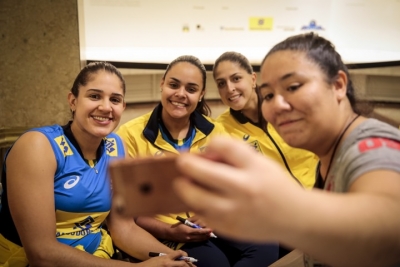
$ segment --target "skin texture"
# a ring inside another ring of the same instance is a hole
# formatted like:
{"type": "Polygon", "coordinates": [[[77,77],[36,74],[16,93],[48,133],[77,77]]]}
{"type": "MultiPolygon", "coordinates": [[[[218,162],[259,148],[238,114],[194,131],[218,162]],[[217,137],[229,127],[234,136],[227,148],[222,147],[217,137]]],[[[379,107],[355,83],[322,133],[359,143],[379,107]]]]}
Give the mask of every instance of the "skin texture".
{"type": "MultiPolygon", "coordinates": [[[[14,145],[6,160],[7,170],[8,197],[11,213],[31,266],[61,266],[65,267],[72,266],[132,266],[132,263],[102,259],[56,241],[55,234],[56,230],[54,194],[54,175],[56,171],[57,165],[52,148],[46,137],[38,132],[29,132],[22,135],[14,145]]],[[[115,74],[100,70],[93,74],[87,85],[80,87],[78,96],[68,95],[69,106],[74,112],[74,120],[71,129],[86,159],[96,158],[96,151],[102,139],[116,128],[119,122],[122,113],[125,107],[121,82],[115,74]]],[[[172,260],[186,253],[178,251],[163,257],[157,257],[136,265],[141,266],[188,266],[185,262],[172,260]]],[[[138,236],[146,236],[145,231],[137,227],[135,232],[130,233],[123,242],[132,242],[138,236]]],[[[144,250],[148,252],[147,248],[136,245],[135,249],[142,250],[139,254],[144,254],[144,250]]],[[[110,227],[113,228],[112,219],[110,227]]]]}
{"type": "Polygon", "coordinates": [[[244,114],[254,122],[257,122],[258,118],[258,108],[257,103],[258,101],[255,89],[256,85],[256,74],[254,73],[250,74],[237,63],[226,60],[219,63],[217,67],[214,71],[214,79],[218,89],[221,99],[224,104],[237,111],[241,110],[244,114]]]}
{"type": "MultiPolygon", "coordinates": [[[[277,241],[290,247],[297,248],[323,262],[333,266],[390,266],[400,261],[400,232],[398,228],[400,221],[400,173],[388,170],[375,170],[362,174],[351,185],[348,193],[342,194],[324,192],[319,190],[305,191],[293,184],[288,176],[281,167],[271,160],[258,154],[250,148],[238,141],[225,138],[214,138],[203,155],[185,154],[178,159],[178,166],[183,173],[183,177],[176,180],[174,185],[177,193],[194,212],[205,220],[209,226],[224,235],[247,241],[277,241]]],[[[321,158],[321,175],[325,176],[334,145],[343,129],[356,117],[346,96],[348,77],[340,70],[333,82],[327,83],[322,71],[302,53],[294,51],[280,51],[272,54],[265,60],[261,70],[261,93],[263,98],[262,111],[264,116],[290,145],[310,150],[321,158]]],[[[347,129],[342,141],[366,118],[360,117],[347,129]]]]}
{"type": "MultiPolygon", "coordinates": [[[[194,112],[199,101],[203,98],[205,91],[203,87],[203,79],[201,71],[193,64],[186,62],[178,62],[169,69],[165,77],[161,82],[161,102],[163,106],[162,115],[162,119],[164,124],[167,128],[173,138],[178,139],[182,139],[186,137],[190,124],[190,115],[194,112]]],[[[171,225],[151,217],[140,216],[136,220],[137,224],[158,238],[178,242],[198,242],[210,239],[211,228],[195,229],[182,224],[177,221],[177,224],[171,225]]]]}
{"type": "Polygon", "coordinates": [[[172,67],[161,82],[161,102],[163,106],[162,117],[164,123],[173,137],[177,136],[177,139],[181,139],[186,136],[189,125],[189,116],[193,113],[196,108],[197,104],[202,98],[205,92],[202,87],[203,81],[202,75],[199,69],[190,63],[186,62],[179,62],[172,67]]]}

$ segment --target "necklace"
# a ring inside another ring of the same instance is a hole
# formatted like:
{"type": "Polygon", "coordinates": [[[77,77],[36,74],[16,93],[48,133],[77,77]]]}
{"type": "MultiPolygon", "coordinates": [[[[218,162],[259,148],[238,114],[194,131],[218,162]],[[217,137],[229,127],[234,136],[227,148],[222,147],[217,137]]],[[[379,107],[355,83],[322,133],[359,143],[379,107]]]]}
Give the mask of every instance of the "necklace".
{"type": "Polygon", "coordinates": [[[333,150],[329,163],[326,174],[325,179],[323,182],[322,188],[326,187],[325,186],[326,180],[327,182],[329,172],[334,158],[335,156],[336,151],[340,142],[344,135],[347,131],[348,129],[360,115],[358,113],[357,116],[350,121],[347,125],[343,131],[340,135],[335,144],[333,150]]]}

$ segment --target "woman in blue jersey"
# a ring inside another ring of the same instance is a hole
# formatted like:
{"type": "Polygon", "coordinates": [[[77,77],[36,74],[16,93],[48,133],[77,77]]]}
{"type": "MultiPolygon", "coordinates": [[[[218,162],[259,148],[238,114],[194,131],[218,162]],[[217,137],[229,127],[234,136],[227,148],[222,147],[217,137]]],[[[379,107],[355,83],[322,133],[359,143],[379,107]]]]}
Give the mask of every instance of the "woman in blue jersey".
{"type": "Polygon", "coordinates": [[[354,88],[347,67],[331,42],[313,33],[308,33],[290,37],[274,46],[262,60],[260,91],[263,100],[262,107],[263,116],[271,123],[288,144],[314,152],[320,159],[317,171],[318,177],[314,190],[304,190],[290,181],[290,177],[284,169],[273,161],[256,153],[242,142],[220,138],[211,141],[205,154],[199,155],[188,154],[178,158],[178,166],[189,179],[178,179],[175,184],[176,191],[194,211],[216,229],[234,238],[259,242],[275,240],[304,252],[304,266],[400,266],[400,130],[381,121],[359,115],[354,88]]]}
{"type": "MultiPolygon", "coordinates": [[[[97,266],[130,266],[131,263],[107,260],[114,254],[112,241],[108,233],[101,227],[109,216],[111,205],[111,188],[107,172],[108,163],[114,159],[125,156],[123,141],[112,132],[118,124],[124,108],[125,82],[119,71],[109,63],[95,62],[84,67],[76,78],[68,97],[69,105],[74,119],[64,126],[56,125],[32,129],[22,135],[7,152],[2,173],[3,196],[0,217],[0,265],[10,267],[37,266],[97,266]]],[[[165,257],[155,257],[139,265],[143,266],[188,266],[185,262],[172,260],[187,253],[173,251],[165,246],[160,245],[152,236],[139,227],[134,225],[124,242],[129,249],[127,252],[143,260],[147,259],[150,248],[171,254],[165,257]],[[142,243],[140,239],[146,239],[148,243],[142,243]]],[[[118,218],[110,219],[110,227],[115,228],[114,224],[119,222],[118,218]]]]}
{"type": "MultiPolygon", "coordinates": [[[[206,80],[206,70],[202,63],[194,56],[181,56],[171,62],[168,66],[161,81],[161,103],[151,112],[140,117],[134,119],[121,126],[117,132],[127,144],[129,155],[133,157],[144,156],[160,156],[164,154],[178,154],[184,151],[199,153],[205,150],[211,137],[217,135],[226,134],[223,128],[209,117],[210,111],[204,99],[206,80]]],[[[188,212],[187,214],[179,214],[159,215],[155,218],[147,217],[136,218],[137,224],[151,233],[165,244],[175,249],[182,249],[192,256],[199,259],[197,266],[219,267],[232,266],[238,267],[243,266],[266,266],[277,259],[276,245],[258,246],[253,244],[241,243],[226,240],[222,237],[212,238],[211,230],[199,221],[188,212]],[[196,229],[188,227],[177,220],[178,215],[203,226],[203,229],[196,229]]]]}

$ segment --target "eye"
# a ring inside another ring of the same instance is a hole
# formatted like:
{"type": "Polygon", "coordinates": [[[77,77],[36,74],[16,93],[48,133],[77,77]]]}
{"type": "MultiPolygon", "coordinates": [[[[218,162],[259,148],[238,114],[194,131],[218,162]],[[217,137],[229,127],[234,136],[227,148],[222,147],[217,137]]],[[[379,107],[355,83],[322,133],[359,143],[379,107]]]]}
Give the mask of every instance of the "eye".
{"type": "Polygon", "coordinates": [[[218,83],[217,81],[217,86],[219,89],[223,87],[225,84],[225,82],[223,81],[219,81],[218,83]]]}
{"type": "Polygon", "coordinates": [[[266,94],[264,97],[263,95],[263,100],[266,101],[268,101],[272,99],[274,95],[273,93],[270,93],[266,94]]]}
{"type": "Polygon", "coordinates": [[[287,91],[295,91],[302,86],[300,85],[302,84],[294,84],[290,85],[287,89],[287,91]]]}
{"type": "Polygon", "coordinates": [[[239,76],[235,76],[233,79],[233,81],[237,82],[241,80],[241,77],[239,76]]]}
{"type": "Polygon", "coordinates": [[[193,87],[189,87],[186,89],[189,93],[193,93],[197,92],[197,88],[193,87]]]}
{"type": "Polygon", "coordinates": [[[113,97],[109,99],[111,100],[110,101],[115,104],[117,104],[122,103],[123,99],[119,97],[113,97]]]}
{"type": "Polygon", "coordinates": [[[90,94],[89,97],[90,98],[94,100],[96,100],[100,99],[100,95],[98,94],[90,94]]]}
{"type": "Polygon", "coordinates": [[[177,88],[180,86],[176,83],[174,82],[170,82],[172,83],[169,83],[170,88],[177,88]]]}

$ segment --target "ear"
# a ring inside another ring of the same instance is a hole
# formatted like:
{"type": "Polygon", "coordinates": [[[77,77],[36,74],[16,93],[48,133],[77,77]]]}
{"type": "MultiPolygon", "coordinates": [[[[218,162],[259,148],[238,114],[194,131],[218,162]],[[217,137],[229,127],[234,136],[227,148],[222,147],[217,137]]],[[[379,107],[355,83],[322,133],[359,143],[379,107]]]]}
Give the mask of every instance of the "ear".
{"type": "Polygon", "coordinates": [[[345,72],[339,69],[336,80],[333,83],[333,88],[335,93],[338,100],[339,101],[344,100],[342,99],[346,98],[347,90],[348,78],[345,72]]]}
{"type": "Polygon", "coordinates": [[[257,75],[254,71],[252,74],[252,79],[253,85],[252,83],[252,88],[255,88],[257,84],[257,75]]]}
{"type": "Polygon", "coordinates": [[[204,88],[201,92],[199,100],[200,100],[199,103],[202,99],[203,101],[203,98],[205,94],[205,90],[204,88]]]}
{"type": "Polygon", "coordinates": [[[160,90],[161,92],[165,81],[164,79],[161,79],[160,86],[160,90]]]}
{"type": "Polygon", "coordinates": [[[76,98],[71,91],[70,93],[69,91],[68,97],[68,101],[71,111],[75,111],[76,109],[76,98]]]}

